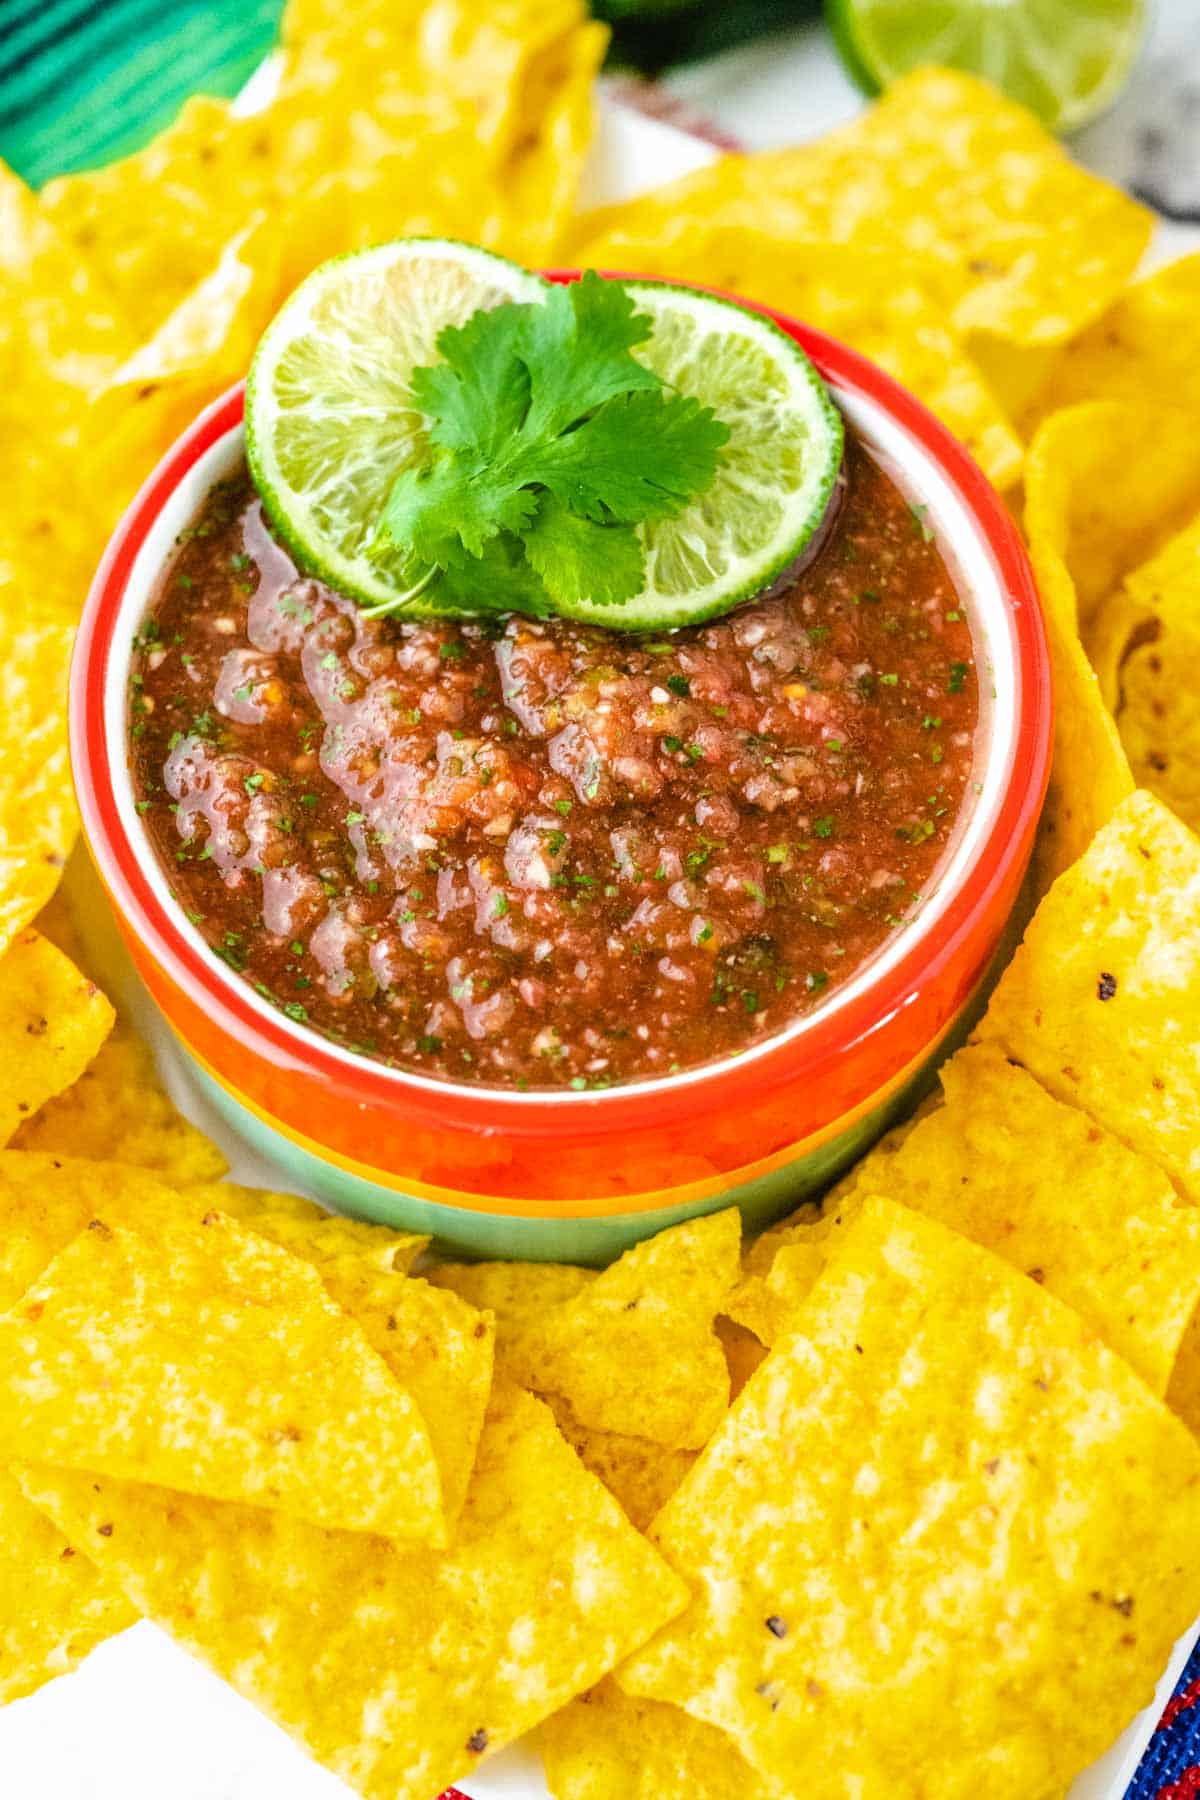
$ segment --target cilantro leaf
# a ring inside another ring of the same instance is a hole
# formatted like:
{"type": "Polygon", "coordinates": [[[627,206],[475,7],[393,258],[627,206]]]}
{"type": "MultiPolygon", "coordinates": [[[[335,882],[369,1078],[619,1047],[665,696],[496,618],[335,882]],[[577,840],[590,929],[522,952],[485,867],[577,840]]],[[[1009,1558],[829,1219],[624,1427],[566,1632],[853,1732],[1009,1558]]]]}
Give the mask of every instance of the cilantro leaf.
{"type": "Polygon", "coordinates": [[[431,593],[431,600],[456,612],[485,613],[519,613],[535,617],[550,617],[554,610],[549,592],[517,537],[503,533],[489,542],[478,559],[461,556],[443,571],[431,593]]]}
{"type": "Polygon", "coordinates": [[[427,605],[528,611],[541,615],[579,598],[613,602],[635,597],[644,580],[644,554],[636,526],[675,515],[712,482],[729,430],[698,400],[667,391],[660,377],[631,353],[653,330],[623,286],[589,273],[578,282],[550,289],[543,304],[506,303],[443,330],[436,341],[442,362],[413,371],[412,401],[426,416],[430,453],[425,463],[403,470],[392,484],[371,545],[372,556],[399,564],[427,605]]]}
{"type": "Polygon", "coordinates": [[[635,303],[619,283],[604,280],[590,270],[577,283],[552,288],[544,304],[528,309],[522,352],[530,373],[532,397],[524,434],[529,442],[554,438],[589,411],[617,395],[639,389],[652,390],[662,387],[661,378],[631,354],[632,348],[650,335],[653,321],[636,311],[635,303]]]}
{"type": "Polygon", "coordinates": [[[523,464],[524,477],[546,486],[571,509],[593,520],[615,519],[631,524],[672,516],[714,479],[720,450],[728,440],[728,429],[694,398],[661,392],[639,391],[611,399],[575,429],[538,448],[523,464]]]}
{"type": "Polygon", "coordinates": [[[601,525],[571,512],[552,492],[542,497],[536,518],[524,536],[524,553],[553,599],[568,602],[582,597],[600,603],[615,603],[634,597],[643,587],[645,567],[643,550],[633,525],[626,524],[601,525]]]}
{"type": "Polygon", "coordinates": [[[537,512],[537,496],[479,458],[453,455],[440,457],[425,468],[411,468],[402,472],[393,484],[382,517],[382,528],[390,544],[406,547],[419,560],[445,567],[459,545],[478,558],[488,540],[506,529],[519,535],[537,512]]]}
{"type": "Polygon", "coordinates": [[[429,419],[429,440],[443,449],[470,451],[486,460],[496,456],[505,442],[520,429],[530,404],[530,378],[527,363],[519,351],[529,315],[542,309],[529,304],[511,303],[492,310],[480,309],[460,327],[445,327],[437,342],[444,362],[414,370],[411,381],[412,402],[429,419]]]}

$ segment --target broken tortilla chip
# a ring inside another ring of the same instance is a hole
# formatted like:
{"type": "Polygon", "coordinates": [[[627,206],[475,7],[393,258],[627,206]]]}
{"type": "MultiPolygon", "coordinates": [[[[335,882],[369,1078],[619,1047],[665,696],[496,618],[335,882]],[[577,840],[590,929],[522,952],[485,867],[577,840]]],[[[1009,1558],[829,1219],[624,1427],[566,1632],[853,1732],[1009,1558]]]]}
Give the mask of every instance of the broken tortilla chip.
{"type": "Polygon", "coordinates": [[[740,1214],[733,1208],[670,1228],[626,1252],[614,1265],[594,1277],[576,1297],[543,1309],[510,1339],[500,1339],[501,1367],[521,1385],[566,1399],[581,1426],[640,1438],[675,1449],[696,1449],[710,1437],[729,1405],[730,1374],[713,1321],[739,1274],[740,1214]]]}

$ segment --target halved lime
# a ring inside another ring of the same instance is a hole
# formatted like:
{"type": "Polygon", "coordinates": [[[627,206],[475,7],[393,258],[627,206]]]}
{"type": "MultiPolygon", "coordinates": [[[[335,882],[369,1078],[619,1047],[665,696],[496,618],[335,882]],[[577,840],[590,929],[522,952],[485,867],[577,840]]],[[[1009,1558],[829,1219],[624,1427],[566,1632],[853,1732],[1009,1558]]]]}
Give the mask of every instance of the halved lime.
{"type": "Polygon", "coordinates": [[[321,266],[296,289],[264,334],[251,366],[246,397],[247,452],[250,469],[272,525],[309,571],[367,604],[394,604],[406,578],[404,569],[364,554],[392,485],[400,470],[426,454],[425,419],[412,406],[408,382],[414,368],[437,361],[436,339],[444,326],[462,324],[476,311],[510,300],[538,301],[548,290],[540,278],[498,256],[458,241],[414,238],[392,242],[338,258],[321,266]]]}
{"type": "Polygon", "coordinates": [[[713,483],[678,516],[639,527],[646,553],[647,581],[641,594],[617,605],[584,601],[557,606],[564,615],[622,631],[665,630],[717,616],[764,589],[802,554],[825,517],[841,466],[844,443],[843,419],[813,365],[800,346],[769,320],[704,292],[669,283],[634,281],[625,284],[639,310],[653,317],[653,334],[635,353],[669,385],[713,408],[731,432],[713,483]]]}
{"type": "Polygon", "coordinates": [[[1009,96],[1027,106],[1053,131],[1067,134],[1103,112],[1124,85],[1141,46],[1147,15],[1147,0],[825,0],[828,21],[849,73],[868,93],[875,93],[919,65],[932,64],[961,69],[983,77],[1009,96]]]}

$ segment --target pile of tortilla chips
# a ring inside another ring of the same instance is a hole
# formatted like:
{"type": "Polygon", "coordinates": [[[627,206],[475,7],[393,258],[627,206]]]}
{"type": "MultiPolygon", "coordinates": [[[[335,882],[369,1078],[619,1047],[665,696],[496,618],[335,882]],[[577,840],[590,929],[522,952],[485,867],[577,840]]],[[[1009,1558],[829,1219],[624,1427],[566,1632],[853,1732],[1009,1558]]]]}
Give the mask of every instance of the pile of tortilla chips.
{"type": "Polygon", "coordinates": [[[1137,279],[1153,221],[1139,206],[1076,167],[1023,111],[968,77],[927,69],[900,83],[853,125],[797,149],[721,160],[673,187],[588,215],[579,198],[605,36],[578,0],[292,0],[269,103],[251,114],[202,97],[137,157],[30,192],[0,167],[0,438],[9,480],[0,530],[0,1567],[0,1703],[28,1693],[142,1615],[173,1634],[370,1800],[425,1800],[534,1728],[555,1800],[792,1800],[1058,1796],[1151,1696],[1172,1642],[1200,1607],[1200,771],[1200,256],[1137,279]],[[1037,911],[973,1038],[942,1070],[941,1089],[824,1197],[745,1247],[731,1210],[662,1233],[602,1272],[560,1266],[431,1264],[424,1239],[327,1216],[305,1200],[233,1186],[219,1150],[174,1109],[130,1020],[107,1000],[75,919],[102,911],[77,857],[58,888],[75,836],[63,698],[73,625],[106,532],[156,458],[203,403],[244,372],[259,331],[297,280],[339,250],[419,231],[471,238],[533,265],[585,264],[701,280],[800,315],[882,362],[962,436],[1023,518],[1046,607],[1058,688],[1054,775],[1036,858],[1037,911]]]}

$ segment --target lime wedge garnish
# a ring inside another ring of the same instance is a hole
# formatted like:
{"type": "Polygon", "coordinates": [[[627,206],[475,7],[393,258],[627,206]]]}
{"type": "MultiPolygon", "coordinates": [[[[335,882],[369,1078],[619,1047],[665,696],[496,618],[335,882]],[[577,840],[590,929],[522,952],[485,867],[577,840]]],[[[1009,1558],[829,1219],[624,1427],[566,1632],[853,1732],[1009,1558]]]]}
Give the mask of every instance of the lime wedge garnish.
{"type": "Polygon", "coordinates": [[[322,265],[297,288],[267,330],[257,349],[246,389],[247,452],[250,469],[272,524],[306,568],[342,591],[369,604],[394,604],[407,572],[365,554],[397,473],[428,454],[423,417],[411,404],[408,383],[413,369],[437,361],[436,338],[447,325],[461,325],[476,311],[510,300],[540,300],[547,288],[540,278],[479,248],[451,240],[405,239],[351,254],[322,265]]]}
{"type": "Polygon", "coordinates": [[[1142,43],[1147,15],[1145,0],[989,0],[826,0],[826,15],[848,71],[871,94],[920,65],[932,64],[964,70],[985,78],[1005,94],[1029,107],[1049,129],[1059,133],[1071,132],[1103,112],[1124,85],[1142,43]]]}
{"type": "Polygon", "coordinates": [[[767,319],[714,296],[674,284],[636,281],[625,284],[640,310],[654,318],[653,335],[636,352],[668,385],[712,408],[731,432],[714,482],[678,516],[639,527],[646,551],[647,581],[641,595],[616,605],[580,601],[557,609],[568,616],[625,631],[669,629],[719,615],[764,589],[802,554],[825,517],[841,466],[844,435],[842,418],[808,357],[792,339],[767,319]]]}

